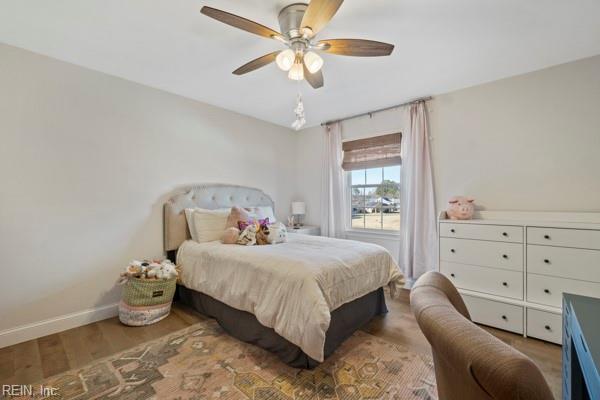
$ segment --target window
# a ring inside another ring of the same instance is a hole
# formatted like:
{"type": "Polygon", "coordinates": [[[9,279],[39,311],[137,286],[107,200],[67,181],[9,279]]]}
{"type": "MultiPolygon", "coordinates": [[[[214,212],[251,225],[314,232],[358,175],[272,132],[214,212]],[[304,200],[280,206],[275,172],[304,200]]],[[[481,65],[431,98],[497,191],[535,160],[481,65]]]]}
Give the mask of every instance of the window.
{"type": "Polygon", "coordinates": [[[350,171],[351,187],[351,229],[363,229],[393,231],[400,231],[400,165],[350,171]]]}
{"type": "Polygon", "coordinates": [[[342,167],[349,175],[351,195],[351,228],[356,229],[399,231],[400,227],[400,190],[401,136],[400,132],[374,137],[344,142],[342,146],[344,153],[342,167]]]}

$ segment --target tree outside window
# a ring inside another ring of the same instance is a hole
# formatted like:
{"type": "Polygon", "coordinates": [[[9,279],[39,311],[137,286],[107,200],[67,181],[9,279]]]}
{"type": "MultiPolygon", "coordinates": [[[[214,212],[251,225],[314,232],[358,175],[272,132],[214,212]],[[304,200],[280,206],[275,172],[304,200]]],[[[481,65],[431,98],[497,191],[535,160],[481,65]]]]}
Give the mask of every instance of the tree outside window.
{"type": "Polygon", "coordinates": [[[400,227],[400,165],[351,171],[351,214],[351,228],[356,229],[362,229],[388,231],[399,231],[400,227]]]}

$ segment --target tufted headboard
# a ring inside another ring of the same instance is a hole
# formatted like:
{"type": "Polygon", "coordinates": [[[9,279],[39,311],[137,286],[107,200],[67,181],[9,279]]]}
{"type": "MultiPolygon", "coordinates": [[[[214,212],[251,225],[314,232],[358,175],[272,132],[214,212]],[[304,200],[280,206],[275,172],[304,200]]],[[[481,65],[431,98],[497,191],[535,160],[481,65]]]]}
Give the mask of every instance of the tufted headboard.
{"type": "Polygon", "coordinates": [[[229,208],[233,206],[247,207],[268,206],[274,207],[273,201],[269,195],[265,194],[262,190],[248,187],[224,184],[201,184],[182,188],[179,192],[170,198],[164,205],[164,247],[167,252],[177,250],[182,243],[190,237],[184,210],[188,208],[201,208],[210,209],[229,208]]]}

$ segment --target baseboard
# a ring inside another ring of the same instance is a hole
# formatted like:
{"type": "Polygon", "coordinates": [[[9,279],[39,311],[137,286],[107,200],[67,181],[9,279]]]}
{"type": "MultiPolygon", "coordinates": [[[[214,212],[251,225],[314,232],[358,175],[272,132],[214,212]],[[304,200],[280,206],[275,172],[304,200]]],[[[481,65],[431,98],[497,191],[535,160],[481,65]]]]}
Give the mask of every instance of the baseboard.
{"type": "Polygon", "coordinates": [[[107,305],[60,316],[0,331],[0,348],[9,346],[48,335],[77,327],[118,315],[118,303],[107,305]]]}

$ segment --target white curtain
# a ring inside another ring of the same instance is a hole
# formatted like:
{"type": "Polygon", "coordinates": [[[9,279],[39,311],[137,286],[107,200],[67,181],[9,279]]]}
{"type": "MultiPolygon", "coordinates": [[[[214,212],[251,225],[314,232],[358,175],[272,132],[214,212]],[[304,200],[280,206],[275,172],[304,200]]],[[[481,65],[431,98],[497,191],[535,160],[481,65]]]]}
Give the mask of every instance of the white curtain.
{"type": "Polygon", "coordinates": [[[347,205],[346,183],[342,166],[343,157],[342,148],[342,134],[341,122],[329,124],[325,128],[325,134],[323,160],[323,176],[321,196],[321,234],[328,237],[343,238],[345,235],[345,225],[347,205]]]}
{"type": "Polygon", "coordinates": [[[401,240],[399,262],[409,285],[425,272],[436,268],[436,220],[427,117],[424,101],[409,106],[405,109],[406,115],[406,125],[402,133],[401,153],[402,157],[401,180],[401,240]]]}

